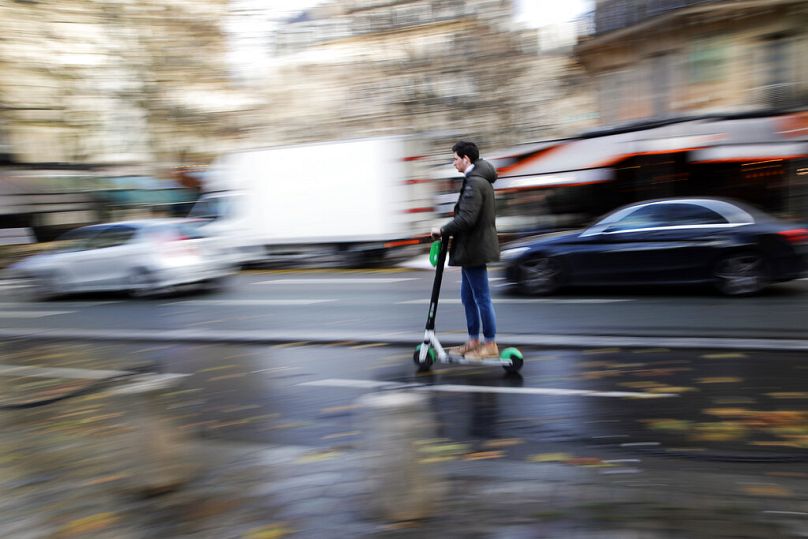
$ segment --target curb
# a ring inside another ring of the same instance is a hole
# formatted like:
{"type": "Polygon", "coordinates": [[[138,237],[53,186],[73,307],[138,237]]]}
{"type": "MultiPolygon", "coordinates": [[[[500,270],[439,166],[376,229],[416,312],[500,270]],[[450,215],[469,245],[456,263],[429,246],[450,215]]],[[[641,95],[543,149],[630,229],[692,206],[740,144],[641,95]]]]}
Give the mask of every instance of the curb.
{"type": "MultiPolygon", "coordinates": [[[[285,343],[320,344],[349,343],[353,345],[364,344],[380,344],[414,346],[422,340],[422,332],[397,332],[372,334],[343,332],[323,332],[315,333],[295,331],[274,332],[270,331],[208,330],[114,330],[29,328],[25,329],[0,329],[0,338],[52,340],[167,342],[253,344],[278,344],[285,343]]],[[[799,351],[808,350],[808,339],[786,339],[634,336],[531,334],[499,334],[498,342],[530,347],[586,348],[597,347],[648,348],[739,350],[778,351],[799,351]]],[[[462,344],[463,336],[449,334],[442,339],[445,345],[462,344]]]]}

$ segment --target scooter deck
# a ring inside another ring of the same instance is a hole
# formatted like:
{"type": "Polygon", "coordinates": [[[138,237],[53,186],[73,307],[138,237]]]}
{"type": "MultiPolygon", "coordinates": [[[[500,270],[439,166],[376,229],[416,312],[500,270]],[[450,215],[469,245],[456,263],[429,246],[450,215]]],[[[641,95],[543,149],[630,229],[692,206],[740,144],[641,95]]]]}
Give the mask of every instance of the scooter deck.
{"type": "Polygon", "coordinates": [[[512,366],[513,362],[509,359],[489,358],[476,360],[472,359],[467,359],[462,356],[454,354],[448,354],[443,358],[437,357],[437,363],[467,365],[494,366],[512,366]]]}

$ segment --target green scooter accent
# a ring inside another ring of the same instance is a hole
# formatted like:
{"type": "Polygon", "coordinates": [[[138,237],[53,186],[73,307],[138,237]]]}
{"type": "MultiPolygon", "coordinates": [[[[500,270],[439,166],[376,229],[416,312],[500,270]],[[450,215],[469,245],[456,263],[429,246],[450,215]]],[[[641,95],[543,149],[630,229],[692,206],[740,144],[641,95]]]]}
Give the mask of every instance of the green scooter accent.
{"type": "Polygon", "coordinates": [[[441,245],[441,241],[434,241],[431,245],[429,255],[429,259],[430,263],[433,267],[437,266],[441,245]]]}
{"type": "Polygon", "coordinates": [[[504,362],[509,362],[509,364],[503,364],[503,369],[510,374],[515,374],[519,372],[524,364],[523,355],[518,348],[510,347],[501,351],[500,358],[504,362]]]}

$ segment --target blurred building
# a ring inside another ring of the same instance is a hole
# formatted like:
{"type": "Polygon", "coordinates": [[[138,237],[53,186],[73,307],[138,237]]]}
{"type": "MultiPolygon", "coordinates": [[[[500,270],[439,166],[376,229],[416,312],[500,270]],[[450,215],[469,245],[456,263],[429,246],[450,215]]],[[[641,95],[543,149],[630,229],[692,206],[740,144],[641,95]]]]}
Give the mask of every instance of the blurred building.
{"type": "Polygon", "coordinates": [[[808,221],[808,55],[808,2],[791,0],[675,0],[597,0],[592,19],[592,32],[575,47],[577,56],[596,85],[600,127],[563,140],[528,148],[502,170],[500,187],[514,204],[526,199],[525,193],[541,192],[552,213],[581,223],[623,204],[645,199],[676,196],[722,196],[744,200],[783,217],[808,221]]]}
{"type": "Polygon", "coordinates": [[[582,70],[571,61],[570,49],[564,54],[541,54],[537,33],[514,27],[512,3],[508,0],[351,0],[324,3],[287,21],[274,36],[274,59],[267,78],[268,122],[264,138],[277,141],[301,141],[385,133],[419,133],[440,144],[459,136],[471,136],[488,148],[538,137],[556,136],[560,130],[569,133],[592,124],[593,99],[582,70]]]}
{"type": "Polygon", "coordinates": [[[658,119],[686,114],[739,112],[765,109],[780,110],[803,106],[808,102],[808,56],[802,53],[808,49],[808,4],[803,0],[681,0],[671,1],[649,0],[598,0],[596,4],[594,34],[577,47],[577,55],[597,84],[601,125],[613,125],[650,118],[658,119]]]}
{"type": "Polygon", "coordinates": [[[227,0],[168,2],[152,0],[43,0],[0,2],[0,160],[0,192],[10,193],[0,208],[1,219],[38,228],[65,229],[104,218],[105,194],[115,192],[114,209],[173,204],[177,196],[168,182],[163,189],[126,189],[127,196],[122,198],[120,178],[167,177],[173,165],[204,163],[240,136],[254,102],[231,86],[225,61],[226,46],[219,23],[229,10],[227,0]],[[166,192],[165,201],[153,195],[166,192]],[[147,193],[141,201],[135,193],[147,193]]]}
{"type": "Polygon", "coordinates": [[[220,26],[228,11],[228,0],[169,2],[154,0],[122,1],[90,0],[74,1],[46,0],[34,2],[5,2],[0,5],[0,28],[4,37],[0,45],[0,132],[10,157],[17,163],[147,164],[188,159],[218,151],[221,144],[240,129],[235,112],[247,111],[254,103],[231,86],[225,58],[227,47],[220,26]]]}
{"type": "MultiPolygon", "coordinates": [[[[579,226],[618,206],[640,200],[676,196],[721,196],[743,200],[786,218],[808,222],[808,54],[808,3],[803,0],[598,0],[574,51],[597,90],[598,129],[584,129],[568,138],[514,148],[502,155],[497,186],[503,209],[497,216],[542,216],[533,222],[533,228],[579,226]]],[[[563,42],[563,34],[554,29],[549,42],[563,42]]]]}

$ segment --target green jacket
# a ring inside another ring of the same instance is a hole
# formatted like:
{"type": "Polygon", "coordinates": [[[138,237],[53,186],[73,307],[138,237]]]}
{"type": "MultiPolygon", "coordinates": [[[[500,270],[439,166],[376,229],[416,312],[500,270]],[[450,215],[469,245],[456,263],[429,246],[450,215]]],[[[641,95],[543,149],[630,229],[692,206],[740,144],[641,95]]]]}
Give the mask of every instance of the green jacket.
{"type": "Polygon", "coordinates": [[[474,168],[464,179],[454,211],[454,218],[441,228],[441,235],[453,236],[448,263],[452,266],[474,267],[499,260],[499,249],[495,221],[495,198],[493,184],[497,178],[496,169],[488,162],[479,158],[474,164],[474,168]]]}

